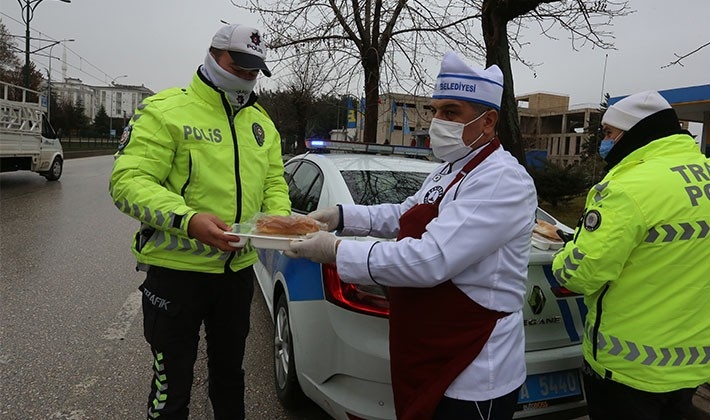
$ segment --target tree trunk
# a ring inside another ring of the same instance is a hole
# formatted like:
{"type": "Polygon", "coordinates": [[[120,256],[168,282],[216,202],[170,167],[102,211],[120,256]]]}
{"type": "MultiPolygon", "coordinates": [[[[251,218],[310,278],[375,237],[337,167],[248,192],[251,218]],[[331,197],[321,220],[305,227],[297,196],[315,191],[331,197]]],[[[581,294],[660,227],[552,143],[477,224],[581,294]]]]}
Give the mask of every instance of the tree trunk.
{"type": "Polygon", "coordinates": [[[297,144],[295,152],[299,154],[306,152],[306,131],[307,117],[311,114],[312,110],[310,99],[307,94],[297,95],[294,98],[293,108],[295,111],[295,128],[294,132],[297,134],[297,138],[296,142],[297,144]]]}
{"type": "Polygon", "coordinates": [[[522,165],[526,166],[525,158],[520,129],[518,111],[514,91],[514,87],[510,59],[510,55],[507,32],[507,9],[497,0],[484,0],[482,8],[482,28],[486,49],[486,67],[495,64],[499,66],[504,76],[504,85],[501,107],[498,124],[498,134],[503,147],[513,155],[522,165]]]}
{"type": "MultiPolygon", "coordinates": [[[[362,65],[364,70],[365,82],[364,86],[365,92],[365,100],[366,106],[364,118],[363,138],[362,141],[366,143],[376,143],[378,119],[380,67],[380,61],[375,53],[370,53],[369,57],[364,57],[362,65]]],[[[369,49],[371,52],[373,49],[369,49]]]]}

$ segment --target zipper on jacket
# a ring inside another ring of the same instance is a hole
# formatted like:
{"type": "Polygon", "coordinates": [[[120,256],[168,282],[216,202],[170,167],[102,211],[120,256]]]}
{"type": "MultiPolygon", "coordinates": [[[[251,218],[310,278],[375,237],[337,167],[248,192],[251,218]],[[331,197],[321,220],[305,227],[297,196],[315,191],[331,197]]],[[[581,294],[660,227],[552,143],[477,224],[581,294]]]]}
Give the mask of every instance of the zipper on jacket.
{"type": "Polygon", "coordinates": [[[593,359],[597,361],[598,332],[600,327],[601,318],[602,314],[602,302],[605,295],[608,290],[609,285],[607,284],[597,300],[596,305],[596,314],[592,332],[592,349],[593,359]]]}
{"type": "Polygon", "coordinates": [[[193,162],[192,158],[192,154],[190,152],[189,156],[188,167],[188,175],[186,180],[181,189],[180,193],[183,198],[185,197],[185,193],[188,186],[190,184],[192,171],[193,162]]]}
{"type": "MultiPolygon", "coordinates": [[[[225,111],[228,117],[234,149],[234,163],[235,173],[236,195],[236,214],[234,223],[239,223],[241,216],[241,199],[242,192],[239,165],[239,152],[236,131],[234,124],[234,119],[236,116],[231,105],[226,98],[225,93],[220,93],[225,111]]],[[[225,272],[229,272],[231,263],[236,254],[236,251],[232,251],[226,261],[224,267],[225,272]]]]}

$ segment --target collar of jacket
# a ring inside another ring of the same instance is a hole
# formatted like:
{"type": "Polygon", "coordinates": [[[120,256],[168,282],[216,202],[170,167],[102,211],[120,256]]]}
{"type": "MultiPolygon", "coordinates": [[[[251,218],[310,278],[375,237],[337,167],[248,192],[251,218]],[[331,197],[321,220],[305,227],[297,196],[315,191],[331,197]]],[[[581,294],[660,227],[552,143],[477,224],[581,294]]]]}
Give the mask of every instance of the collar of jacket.
{"type": "MultiPolygon", "coordinates": [[[[204,75],[199,66],[190,85],[191,89],[200,97],[207,102],[211,103],[231,106],[225,94],[208,79],[204,75]]],[[[241,109],[254,105],[257,102],[258,96],[252,91],[246,104],[241,109]]]]}
{"type": "Polygon", "coordinates": [[[656,140],[675,134],[686,134],[690,135],[690,133],[680,128],[680,124],[674,109],[665,109],[649,116],[643,119],[623,134],[621,139],[613,147],[605,159],[607,165],[606,169],[609,170],[619,163],[627,156],[636,150],[656,140]]]}
{"type": "Polygon", "coordinates": [[[656,156],[683,153],[691,153],[695,152],[700,153],[700,151],[691,135],[685,133],[674,134],[658,139],[656,139],[641,147],[633,151],[619,162],[609,173],[617,173],[635,167],[638,163],[649,160],[656,156]]]}

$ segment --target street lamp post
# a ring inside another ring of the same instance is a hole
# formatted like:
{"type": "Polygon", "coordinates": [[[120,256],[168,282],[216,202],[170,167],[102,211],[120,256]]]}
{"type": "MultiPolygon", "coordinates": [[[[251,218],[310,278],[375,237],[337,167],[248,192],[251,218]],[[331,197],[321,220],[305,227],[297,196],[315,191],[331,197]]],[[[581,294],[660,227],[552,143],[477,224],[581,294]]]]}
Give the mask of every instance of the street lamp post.
{"type": "Polygon", "coordinates": [[[49,60],[48,77],[48,81],[47,85],[48,89],[47,108],[47,120],[51,122],[51,93],[52,73],[51,69],[53,56],[52,55],[52,50],[53,46],[63,42],[72,42],[76,40],[72,39],[63,39],[55,42],[49,46],[49,60]]]}
{"type": "Polygon", "coordinates": [[[113,114],[113,95],[114,93],[113,86],[115,86],[115,81],[120,78],[129,77],[126,75],[121,75],[112,79],[111,83],[112,89],[111,88],[110,102],[110,106],[109,117],[110,121],[109,134],[109,138],[111,138],[113,129],[112,130],[113,114]]]}
{"type": "MultiPolygon", "coordinates": [[[[25,57],[24,80],[24,84],[26,88],[29,88],[29,74],[30,70],[29,66],[30,58],[30,23],[34,15],[34,11],[36,8],[43,0],[18,0],[22,11],[22,18],[25,25],[25,57]]],[[[58,0],[65,3],[71,3],[71,0],[58,0]]]]}

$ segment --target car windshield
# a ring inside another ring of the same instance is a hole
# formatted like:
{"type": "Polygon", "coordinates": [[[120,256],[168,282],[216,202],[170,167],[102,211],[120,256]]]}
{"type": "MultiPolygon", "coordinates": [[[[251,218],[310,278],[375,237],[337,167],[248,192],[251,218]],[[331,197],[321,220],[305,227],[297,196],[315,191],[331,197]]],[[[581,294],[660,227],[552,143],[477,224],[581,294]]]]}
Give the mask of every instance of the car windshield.
{"type": "Polygon", "coordinates": [[[355,203],[365,205],[373,205],[385,203],[401,203],[408,197],[414,194],[420,187],[428,174],[424,173],[392,171],[367,171],[359,170],[357,171],[342,171],[341,173],[355,203]]]}

